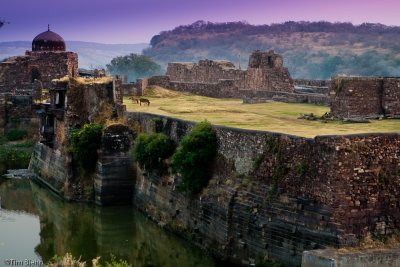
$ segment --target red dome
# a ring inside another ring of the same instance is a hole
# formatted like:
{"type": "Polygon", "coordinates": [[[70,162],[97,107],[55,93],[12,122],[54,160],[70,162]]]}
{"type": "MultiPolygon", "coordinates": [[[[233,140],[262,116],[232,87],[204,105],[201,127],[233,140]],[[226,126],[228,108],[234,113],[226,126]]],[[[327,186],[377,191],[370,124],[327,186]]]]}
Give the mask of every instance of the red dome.
{"type": "Polygon", "coordinates": [[[34,38],[32,42],[32,51],[66,51],[66,47],[64,39],[59,35],[58,34],[53,32],[48,29],[49,30],[42,33],[41,33],[34,38]]]}

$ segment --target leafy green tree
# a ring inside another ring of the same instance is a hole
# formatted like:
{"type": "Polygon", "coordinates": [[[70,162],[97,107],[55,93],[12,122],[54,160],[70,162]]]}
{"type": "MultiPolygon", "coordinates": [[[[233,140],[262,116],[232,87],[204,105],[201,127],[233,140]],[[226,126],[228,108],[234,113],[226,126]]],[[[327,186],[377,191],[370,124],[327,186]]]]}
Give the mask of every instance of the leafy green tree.
{"type": "Polygon", "coordinates": [[[70,151],[72,152],[73,158],[78,164],[82,171],[89,173],[94,171],[97,160],[97,149],[100,147],[103,127],[104,126],[100,124],[93,123],[91,124],[86,124],[80,129],[76,129],[72,131],[71,136],[71,144],[70,151]]]}
{"type": "Polygon", "coordinates": [[[106,65],[107,69],[111,74],[124,76],[127,75],[129,80],[132,81],[136,80],[138,78],[155,75],[161,73],[161,67],[148,56],[131,53],[131,54],[124,56],[119,56],[112,59],[110,63],[106,65]]]}
{"type": "Polygon", "coordinates": [[[140,166],[145,168],[150,171],[163,171],[165,167],[163,160],[171,156],[175,148],[173,141],[166,136],[166,135],[162,133],[158,133],[148,134],[142,133],[137,137],[135,146],[134,151],[135,155],[135,159],[139,162],[140,166]]]}
{"type": "Polygon", "coordinates": [[[171,168],[173,172],[179,172],[182,176],[182,180],[179,186],[182,191],[193,193],[198,193],[207,184],[212,172],[211,168],[217,151],[217,138],[216,133],[212,126],[209,122],[205,121],[196,125],[192,132],[185,136],[182,140],[178,149],[172,157],[171,168]]]}

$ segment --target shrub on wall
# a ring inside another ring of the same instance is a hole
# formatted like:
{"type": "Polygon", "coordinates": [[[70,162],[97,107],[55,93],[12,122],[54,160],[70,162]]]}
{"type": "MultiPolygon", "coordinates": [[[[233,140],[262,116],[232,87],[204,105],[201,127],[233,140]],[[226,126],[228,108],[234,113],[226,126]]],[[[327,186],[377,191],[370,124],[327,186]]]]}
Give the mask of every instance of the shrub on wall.
{"type": "Polygon", "coordinates": [[[152,134],[141,134],[137,137],[134,150],[135,158],[138,162],[140,166],[150,171],[162,171],[165,167],[163,160],[171,156],[175,148],[172,140],[168,138],[165,134],[159,133],[154,133],[152,134]]]}
{"type": "Polygon", "coordinates": [[[104,126],[100,124],[93,123],[91,124],[86,124],[80,129],[76,129],[72,131],[71,136],[71,145],[70,150],[72,153],[74,161],[76,161],[81,169],[85,172],[93,172],[97,161],[97,149],[100,147],[103,127],[104,126]]]}
{"type": "Polygon", "coordinates": [[[196,125],[192,132],[185,136],[182,140],[178,149],[172,158],[171,166],[171,170],[176,173],[177,172],[182,175],[182,180],[179,186],[182,191],[193,193],[197,193],[207,184],[211,174],[211,167],[217,151],[217,139],[215,131],[207,120],[196,125]]]}
{"type": "Polygon", "coordinates": [[[25,139],[23,138],[27,137],[28,133],[26,130],[21,130],[15,129],[6,133],[6,138],[10,141],[15,141],[25,139]]]}

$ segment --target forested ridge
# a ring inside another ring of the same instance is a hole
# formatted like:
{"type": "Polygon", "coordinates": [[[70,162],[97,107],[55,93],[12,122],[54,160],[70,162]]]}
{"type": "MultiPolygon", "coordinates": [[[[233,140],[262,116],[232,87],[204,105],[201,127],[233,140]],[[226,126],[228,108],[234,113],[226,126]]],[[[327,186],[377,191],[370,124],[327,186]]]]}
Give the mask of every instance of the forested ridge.
{"type": "Polygon", "coordinates": [[[263,50],[273,49],[284,56],[284,63],[289,69],[293,77],[300,78],[326,79],[336,74],[376,76],[400,76],[400,27],[369,23],[354,25],[350,23],[310,22],[297,22],[291,21],[279,24],[263,25],[251,25],[245,22],[237,22],[217,23],[198,21],[189,25],[179,26],[172,30],[162,32],[152,38],[150,42],[151,47],[144,50],[144,54],[151,57],[165,68],[168,62],[179,61],[197,61],[201,59],[228,59],[238,66],[240,58],[241,67],[247,67],[248,55],[256,49],[263,50]]]}

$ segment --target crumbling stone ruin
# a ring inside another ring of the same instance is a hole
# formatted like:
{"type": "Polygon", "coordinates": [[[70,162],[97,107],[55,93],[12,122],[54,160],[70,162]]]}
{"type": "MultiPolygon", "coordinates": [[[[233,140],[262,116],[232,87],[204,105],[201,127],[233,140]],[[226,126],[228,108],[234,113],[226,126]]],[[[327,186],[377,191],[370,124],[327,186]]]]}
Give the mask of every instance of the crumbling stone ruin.
{"type": "Polygon", "coordinates": [[[78,77],[78,54],[71,52],[67,52],[65,43],[62,37],[48,29],[48,30],[36,36],[32,42],[32,51],[26,51],[25,55],[13,57],[6,59],[0,63],[0,92],[9,92],[20,89],[32,89],[32,85],[35,80],[39,80],[44,88],[49,88],[51,85],[51,79],[60,78],[65,76],[74,77],[78,77]]]}
{"type": "MultiPolygon", "coordinates": [[[[85,187],[75,171],[71,156],[69,149],[71,133],[74,129],[78,129],[89,123],[104,123],[111,118],[116,118],[122,115],[126,108],[122,104],[122,92],[121,85],[122,81],[117,77],[106,77],[95,79],[66,77],[61,79],[53,80],[53,84],[49,92],[49,96],[48,101],[44,101],[36,105],[40,119],[40,142],[36,146],[31,162],[31,169],[40,171],[38,179],[52,186],[54,191],[56,191],[68,198],[83,200],[88,200],[85,187]]],[[[98,162],[104,162],[109,163],[111,155],[107,154],[108,157],[100,157],[98,162]]],[[[100,170],[101,175],[106,176],[100,170]]],[[[89,187],[93,187],[92,183],[89,187]]]]}
{"type": "Polygon", "coordinates": [[[111,116],[113,112],[123,111],[122,103],[121,82],[120,78],[104,77],[96,80],[80,78],[71,78],[67,77],[62,79],[54,80],[53,85],[49,91],[50,96],[48,102],[40,103],[38,108],[40,108],[41,128],[41,142],[50,147],[56,149],[60,149],[64,146],[65,136],[68,136],[72,129],[78,128],[88,123],[98,122],[97,123],[103,122],[111,116]]]}
{"type": "Polygon", "coordinates": [[[400,118],[400,78],[393,78],[389,77],[385,78],[373,77],[346,77],[338,76],[332,78],[332,82],[330,87],[331,107],[331,112],[334,117],[341,118],[374,118],[383,117],[400,118]]]}
{"type": "Polygon", "coordinates": [[[227,98],[242,98],[245,103],[257,103],[272,100],[287,102],[304,103],[310,103],[328,105],[329,99],[325,90],[317,90],[297,92],[295,89],[294,82],[290,75],[287,68],[283,67],[283,58],[272,50],[266,52],[262,52],[256,49],[250,56],[247,70],[237,69],[234,64],[228,61],[201,60],[197,63],[186,63],[182,62],[170,63],[168,65],[166,76],[154,76],[147,79],[138,80],[136,87],[136,93],[142,93],[147,86],[156,85],[174,90],[188,92],[205,96],[227,98]]]}
{"type": "Polygon", "coordinates": [[[214,97],[233,97],[240,98],[248,91],[261,91],[294,93],[294,84],[287,68],[283,67],[283,58],[272,50],[265,52],[261,52],[257,50],[250,56],[248,70],[237,69],[232,62],[226,61],[201,60],[197,63],[183,63],[177,62],[168,64],[166,76],[156,76],[148,79],[148,82],[144,85],[157,85],[176,90],[190,92],[197,94],[214,97]]]}

